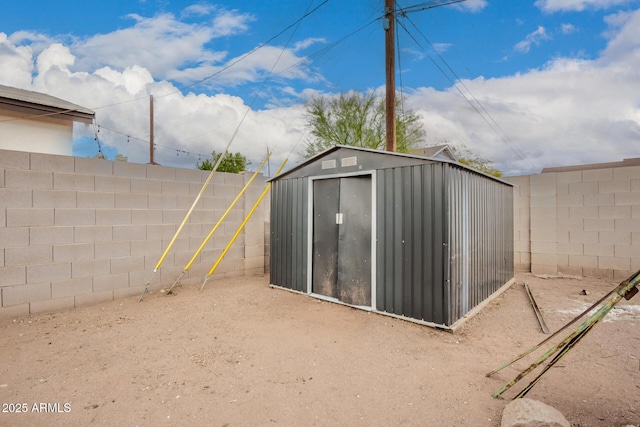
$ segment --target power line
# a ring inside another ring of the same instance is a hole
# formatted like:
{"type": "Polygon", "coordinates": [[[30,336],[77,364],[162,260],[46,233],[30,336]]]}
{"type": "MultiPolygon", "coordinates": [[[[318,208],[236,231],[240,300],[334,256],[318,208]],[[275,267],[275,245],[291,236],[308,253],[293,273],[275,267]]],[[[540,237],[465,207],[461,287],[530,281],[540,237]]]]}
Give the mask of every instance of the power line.
{"type": "MultiPolygon", "coordinates": [[[[296,27],[296,28],[281,51],[270,71],[263,81],[259,89],[252,100],[248,105],[248,109],[242,117],[229,142],[229,146],[235,137],[240,127],[246,118],[249,112],[255,103],[267,82],[273,74],[273,71],[282,57],[293,36],[300,24],[304,19],[312,14],[330,0],[325,0],[310,11],[309,9],[314,2],[311,0],[305,12],[301,17],[291,24],[266,41],[262,43],[251,51],[242,56],[216,72],[204,78],[189,85],[180,88],[172,92],[162,95],[156,95],[155,99],[172,95],[186,89],[197,85],[221,73],[242,61],[262,48],[291,28],[296,27]]],[[[177,155],[181,152],[188,153],[187,151],[175,149],[177,155]]],[[[198,135],[203,136],[209,132],[198,135]]],[[[223,154],[227,152],[226,148],[223,154]]]]}
{"type": "Polygon", "coordinates": [[[515,145],[513,141],[481,103],[474,95],[444,58],[440,55],[425,35],[407,15],[402,15],[416,30],[424,39],[453,76],[453,78],[440,66],[423,46],[419,42],[401,21],[398,21],[400,25],[410,37],[427,56],[436,67],[449,81],[455,89],[469,104],[472,108],[498,136],[514,153],[519,159],[528,162],[530,166],[535,167],[528,157],[520,150],[515,145]],[[470,95],[475,103],[460,89],[461,85],[470,95]]]}
{"type": "MultiPolygon", "coordinates": [[[[282,57],[286,49],[298,28],[302,19],[312,13],[329,0],[326,0],[311,11],[308,11],[314,1],[311,0],[305,14],[293,24],[289,26],[278,34],[279,35],[283,33],[288,29],[296,25],[296,28],[287,41],[273,65],[269,73],[263,81],[258,91],[255,95],[253,99],[249,104],[247,110],[240,121],[227,147],[223,153],[223,157],[238,131],[238,130],[246,118],[253,105],[259,96],[261,92],[273,73],[273,71],[282,57]]],[[[177,156],[181,153],[188,155],[196,155],[201,158],[203,154],[193,153],[183,150],[164,146],[160,144],[153,144],[156,146],[166,149],[175,151],[177,156]]],[[[126,135],[128,139],[133,138],[141,141],[147,143],[148,141],[144,139],[135,137],[112,129],[104,128],[118,134],[126,135]]],[[[248,53],[245,57],[256,51],[255,50],[248,53]]],[[[208,158],[213,156],[204,156],[208,158]]],[[[167,96],[170,94],[160,96],[167,96]]],[[[177,91],[171,92],[176,93],[177,91]]],[[[230,67],[233,63],[229,65],[230,67]]]]}
{"type": "MultiPolygon", "coordinates": [[[[260,43],[257,47],[233,61],[214,73],[188,85],[180,87],[173,91],[166,94],[155,95],[156,98],[169,96],[180,92],[184,90],[195,86],[218,75],[239,63],[255,53],[286,32],[286,31],[295,26],[329,2],[329,0],[324,0],[317,6],[311,10],[307,10],[302,16],[292,23],[264,42],[260,43]]],[[[97,110],[148,99],[147,94],[143,97],[138,97],[123,101],[89,108],[92,110],[97,110]]],[[[36,118],[67,113],[75,111],[75,109],[70,109],[64,111],[34,115],[19,118],[0,120],[0,122],[4,122],[36,118]]],[[[309,6],[313,3],[313,0],[309,6]]]]}
{"type": "MultiPolygon", "coordinates": [[[[160,98],[169,96],[198,85],[220,74],[246,59],[267,45],[291,28],[298,24],[306,18],[314,13],[328,2],[330,0],[325,0],[313,9],[307,12],[295,21],[264,42],[260,43],[257,47],[236,59],[219,70],[197,81],[185,86],[180,87],[173,91],[165,94],[155,95],[155,98],[160,98]]],[[[129,101],[125,101],[118,103],[110,104],[106,106],[92,108],[93,110],[97,109],[120,105],[124,103],[137,101],[143,99],[147,99],[147,96],[143,97],[135,98],[129,101]]]]}
{"type": "Polygon", "coordinates": [[[399,8],[395,11],[399,14],[404,15],[408,13],[413,13],[435,8],[448,5],[465,2],[467,0],[433,0],[431,1],[425,2],[403,8],[399,8]]]}
{"type": "Polygon", "coordinates": [[[316,62],[320,58],[327,54],[330,51],[335,48],[343,42],[353,36],[365,29],[371,25],[381,20],[383,16],[380,16],[369,21],[363,25],[343,36],[334,42],[311,54],[289,67],[280,72],[282,74],[292,69],[296,68],[300,65],[307,62],[316,62]]]}
{"type": "Polygon", "coordinates": [[[157,97],[162,97],[169,96],[204,82],[218,75],[242,61],[262,48],[291,28],[297,25],[306,18],[311,15],[327,3],[330,0],[325,0],[310,11],[308,11],[295,21],[273,36],[266,41],[260,44],[254,49],[228,64],[219,70],[191,84],[182,87],[172,92],[162,95],[157,95],[157,97]]]}

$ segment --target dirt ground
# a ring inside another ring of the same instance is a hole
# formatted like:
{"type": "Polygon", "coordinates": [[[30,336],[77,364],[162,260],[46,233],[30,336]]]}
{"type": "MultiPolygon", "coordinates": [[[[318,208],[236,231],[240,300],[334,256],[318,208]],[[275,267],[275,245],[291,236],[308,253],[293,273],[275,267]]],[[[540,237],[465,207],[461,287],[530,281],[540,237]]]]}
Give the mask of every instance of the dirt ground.
{"type": "MultiPolygon", "coordinates": [[[[522,284],[528,283],[552,333],[617,285],[600,279],[547,277],[520,274],[514,285],[468,322],[455,334],[269,287],[267,277],[245,277],[209,282],[203,292],[192,286],[179,287],[172,297],[156,291],[139,303],[136,297],[70,311],[0,322],[0,426],[113,425],[156,425],[261,426],[270,425],[499,426],[504,406],[533,378],[533,373],[497,400],[490,396],[534,360],[531,356],[487,379],[485,374],[546,338],[541,331],[522,284]]],[[[640,425],[640,296],[626,301],[588,335],[537,384],[527,396],[554,406],[576,427],[640,425]]]]}

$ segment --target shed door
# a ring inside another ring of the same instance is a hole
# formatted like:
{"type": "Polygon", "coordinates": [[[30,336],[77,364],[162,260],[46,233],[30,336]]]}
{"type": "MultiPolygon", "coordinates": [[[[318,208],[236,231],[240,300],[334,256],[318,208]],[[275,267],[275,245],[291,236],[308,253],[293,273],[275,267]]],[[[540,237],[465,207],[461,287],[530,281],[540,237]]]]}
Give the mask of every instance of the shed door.
{"type": "Polygon", "coordinates": [[[336,178],[313,181],[313,243],[312,292],[337,299],[348,304],[363,306],[371,306],[371,220],[372,204],[371,199],[371,176],[336,178]]]}

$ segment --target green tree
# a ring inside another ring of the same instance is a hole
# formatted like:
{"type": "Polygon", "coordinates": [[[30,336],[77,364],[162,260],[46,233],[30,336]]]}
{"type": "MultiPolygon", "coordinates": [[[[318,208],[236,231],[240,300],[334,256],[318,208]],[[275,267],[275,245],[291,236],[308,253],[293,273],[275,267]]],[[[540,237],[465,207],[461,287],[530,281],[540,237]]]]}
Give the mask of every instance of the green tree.
{"type": "MultiPolygon", "coordinates": [[[[366,93],[356,92],[341,93],[337,96],[319,96],[311,98],[305,106],[305,113],[306,125],[311,133],[306,145],[304,156],[308,158],[335,145],[346,145],[372,149],[384,149],[386,144],[385,137],[386,130],[385,123],[385,105],[384,98],[377,97],[374,92],[370,91],[366,93]]],[[[425,132],[417,114],[412,111],[406,111],[401,115],[396,116],[397,151],[405,153],[422,141],[425,132]]]]}
{"type": "Polygon", "coordinates": [[[458,160],[458,162],[474,169],[495,177],[500,177],[504,174],[499,169],[495,168],[492,162],[479,156],[462,144],[461,146],[451,146],[452,151],[454,152],[458,160]]]}
{"type": "MultiPolygon", "coordinates": [[[[222,160],[217,170],[218,172],[237,173],[244,171],[249,163],[246,157],[239,153],[227,153],[222,160]]],[[[213,170],[213,168],[218,161],[222,153],[217,153],[213,150],[212,155],[212,159],[206,159],[200,162],[196,162],[196,168],[202,170],[213,170]]]]}

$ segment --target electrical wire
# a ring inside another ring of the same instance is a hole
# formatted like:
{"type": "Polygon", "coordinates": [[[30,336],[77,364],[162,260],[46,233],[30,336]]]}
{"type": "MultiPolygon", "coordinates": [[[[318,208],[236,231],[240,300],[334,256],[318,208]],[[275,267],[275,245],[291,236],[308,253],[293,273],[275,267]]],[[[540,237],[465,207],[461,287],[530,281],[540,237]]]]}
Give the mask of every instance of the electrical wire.
{"type": "MultiPolygon", "coordinates": [[[[314,13],[328,2],[330,0],[325,0],[313,9],[309,11],[308,8],[305,14],[270,38],[266,41],[261,43],[255,48],[223,67],[219,70],[197,81],[185,86],[180,87],[175,90],[165,94],[154,94],[154,99],[170,96],[198,85],[222,73],[251,56],[280,36],[291,28],[295,26],[314,13]]],[[[120,105],[131,102],[135,102],[141,100],[146,100],[148,96],[136,98],[126,101],[110,104],[104,106],[90,108],[94,110],[120,105]]]]}
{"type": "MultiPolygon", "coordinates": [[[[233,61],[214,73],[188,85],[179,88],[166,94],[154,95],[154,98],[166,97],[180,92],[184,90],[195,86],[218,75],[223,72],[249,57],[293,27],[297,25],[330,1],[328,0],[323,0],[320,4],[311,10],[307,10],[305,14],[270,38],[266,41],[259,44],[257,47],[233,61]]],[[[77,109],[70,109],[59,112],[46,113],[11,119],[0,120],[0,122],[4,122],[37,118],[67,113],[75,111],[77,109]]],[[[116,106],[148,99],[148,95],[143,97],[138,97],[123,101],[89,108],[95,110],[116,106]]]]}
{"type": "MultiPolygon", "coordinates": [[[[311,2],[302,16],[279,32],[249,52],[228,64],[224,67],[216,72],[200,80],[188,85],[179,88],[166,94],[154,95],[154,100],[160,98],[169,96],[195,86],[218,75],[244,60],[292,28],[300,25],[303,20],[314,13],[330,0],[324,0],[317,6],[310,10],[309,9],[314,1],[311,2]]],[[[330,45],[312,54],[293,65],[274,75],[281,75],[292,69],[297,67],[304,63],[315,62],[346,40],[383,18],[378,16],[355,30],[345,35],[330,45]]],[[[99,125],[94,121],[94,126],[122,136],[126,136],[128,141],[133,140],[148,143],[148,139],[131,135],[128,133],[116,130],[103,125],[99,125]]],[[[198,156],[198,158],[212,158],[209,154],[195,153],[165,146],[156,143],[155,146],[168,150],[173,150],[178,154],[182,153],[188,155],[198,156]]],[[[93,110],[97,110],[125,104],[147,99],[149,97],[145,96],[101,106],[90,108],[93,110]]],[[[270,77],[275,69],[275,63],[269,74],[262,84],[260,90],[249,105],[249,108],[240,123],[241,124],[255,102],[260,92],[270,77]]],[[[27,117],[34,118],[57,114],[61,113],[50,113],[48,114],[38,115],[27,117]]],[[[98,139],[96,139],[98,146],[98,152],[102,153],[102,148],[98,139]]],[[[286,45],[279,55],[278,59],[282,58],[286,45]]],[[[65,112],[70,112],[75,110],[69,110],[65,112]]],[[[207,135],[205,133],[197,136],[207,135]]],[[[290,42],[292,35],[287,43],[290,42]]]]}
{"type": "MultiPolygon", "coordinates": [[[[309,11],[312,1],[302,17],[272,38],[244,56],[239,59],[243,59],[282,34],[287,30],[295,26],[296,28],[287,41],[271,69],[263,81],[259,89],[254,96],[253,100],[248,104],[248,109],[238,125],[239,128],[257,100],[268,81],[275,75],[281,75],[303,63],[308,62],[320,57],[345,40],[361,31],[370,25],[381,19],[380,17],[373,19],[350,33],[342,37],[337,41],[295,64],[277,73],[273,73],[279,61],[282,57],[303,19],[317,10],[329,0],[325,0],[320,5],[309,11]]],[[[211,158],[211,156],[188,152],[183,150],[173,149],[178,153],[182,153],[211,158]]],[[[170,95],[178,91],[173,92],[165,95],[154,95],[154,100],[158,98],[170,95]]],[[[278,146],[282,139],[280,138],[272,148],[272,151],[278,146]]],[[[171,150],[172,148],[156,144],[155,145],[171,150]]],[[[204,133],[191,138],[207,135],[204,133]]],[[[238,60],[229,65],[238,64],[238,60]]],[[[225,70],[220,70],[216,75],[225,70]]],[[[295,146],[299,145],[300,139],[295,146]]]]}
{"type": "Polygon", "coordinates": [[[195,82],[163,95],[157,95],[157,97],[164,97],[169,96],[202,83],[220,74],[242,61],[270,43],[288,30],[301,23],[306,18],[314,13],[328,2],[330,0],[324,0],[317,6],[311,10],[307,10],[302,16],[266,41],[258,45],[257,47],[228,64],[219,70],[195,82]]]}
{"type": "Polygon", "coordinates": [[[437,69],[448,79],[452,86],[467,102],[471,107],[512,151],[519,159],[528,163],[533,168],[537,167],[531,161],[529,157],[516,147],[513,141],[481,103],[473,94],[469,88],[464,84],[458,75],[441,55],[437,51],[423,33],[408,16],[403,15],[403,18],[407,20],[425,40],[441,61],[447,68],[451,74],[450,76],[435,60],[406,27],[402,21],[398,21],[398,23],[416,44],[427,56],[437,69]],[[466,90],[473,99],[474,103],[463,91],[460,87],[461,86],[466,90]]]}
{"type": "Polygon", "coordinates": [[[395,12],[402,14],[413,13],[435,8],[448,5],[465,2],[467,0],[433,0],[430,1],[414,5],[403,8],[397,8],[395,12]]]}
{"type": "Polygon", "coordinates": [[[369,21],[363,25],[343,36],[334,42],[311,54],[289,67],[280,72],[283,73],[295,68],[304,63],[311,62],[317,62],[317,60],[325,55],[330,51],[335,48],[343,42],[353,36],[365,29],[371,25],[381,20],[384,16],[380,16],[369,21]]]}
{"type": "MultiPolygon", "coordinates": [[[[514,152],[522,160],[528,160],[522,152],[513,146],[513,142],[493,117],[472,93],[451,67],[437,51],[428,39],[406,14],[413,13],[447,5],[461,3],[467,0],[434,0],[396,9],[396,16],[400,15],[409,22],[429,45],[456,80],[458,85],[421,45],[404,24],[396,18],[396,22],[400,25],[409,36],[423,51],[440,72],[451,82],[453,86],[468,103],[514,152]],[[473,99],[474,103],[463,93],[459,86],[462,86],[473,99]]],[[[236,59],[219,70],[197,81],[168,93],[154,96],[156,98],[166,97],[203,83],[236,65],[261,49],[293,27],[299,27],[302,21],[325,5],[330,0],[324,0],[317,6],[310,10],[311,2],[302,16],[279,32],[249,52],[236,59]]],[[[325,47],[278,73],[282,74],[305,63],[315,62],[346,40],[383,18],[383,14],[377,17],[325,47]]],[[[286,49],[286,44],[274,65],[255,96],[237,127],[241,125],[269,79],[272,75],[276,65],[286,49]]],[[[95,138],[99,154],[103,151],[97,135],[100,128],[119,134],[127,136],[127,138],[147,142],[148,140],[99,125],[93,124],[98,127],[95,138]]],[[[156,144],[156,146],[179,153],[201,157],[212,157],[209,155],[196,153],[156,144]]],[[[147,98],[146,96],[92,108],[96,110],[138,101],[147,98]]],[[[40,115],[29,116],[28,118],[34,118],[53,115],[61,113],[49,113],[40,115]]],[[[404,89],[400,72],[400,88],[402,96],[404,89]]],[[[400,49],[398,48],[398,59],[400,63],[400,49]]],[[[401,109],[404,115],[404,100],[401,109]]],[[[21,119],[11,119],[3,121],[17,120],[21,119]]],[[[64,112],[71,112],[75,110],[68,110],[64,112]]],[[[233,141],[238,128],[232,138],[233,141]]],[[[291,41],[292,34],[287,43],[291,41]]]]}
{"type": "MultiPolygon", "coordinates": [[[[285,28],[277,34],[251,51],[232,62],[222,69],[215,73],[190,85],[164,95],[154,95],[154,100],[180,92],[185,89],[201,83],[219,74],[235,65],[268,44],[273,40],[283,34],[288,30],[295,27],[289,38],[281,50],[271,69],[262,82],[252,101],[248,104],[247,109],[237,126],[227,146],[218,160],[220,162],[226,154],[228,149],[255,103],[259,97],[268,81],[270,80],[277,65],[280,61],[297,30],[304,19],[312,14],[330,0],[325,0],[317,6],[309,11],[314,0],[311,0],[304,14],[297,20],[285,28]]],[[[177,154],[185,151],[176,149],[177,154]]],[[[207,135],[206,133],[198,135],[199,136],[207,135]]]]}

